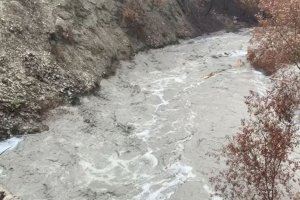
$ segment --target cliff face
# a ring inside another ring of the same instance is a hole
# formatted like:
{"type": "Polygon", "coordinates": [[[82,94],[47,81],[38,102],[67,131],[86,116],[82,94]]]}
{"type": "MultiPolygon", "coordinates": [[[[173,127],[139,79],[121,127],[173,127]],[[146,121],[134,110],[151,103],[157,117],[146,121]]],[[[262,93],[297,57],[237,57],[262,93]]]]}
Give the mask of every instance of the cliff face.
{"type": "Polygon", "coordinates": [[[180,38],[191,37],[206,32],[217,30],[223,27],[225,22],[231,22],[229,18],[215,11],[208,13],[210,4],[196,5],[197,1],[139,0],[127,1],[115,0],[0,0],[0,39],[1,43],[0,54],[0,138],[5,138],[15,134],[33,133],[48,129],[41,124],[43,114],[48,110],[66,102],[77,103],[79,95],[91,92],[98,88],[100,80],[114,73],[119,59],[127,59],[137,51],[147,48],[156,48],[175,42],[180,38]]]}

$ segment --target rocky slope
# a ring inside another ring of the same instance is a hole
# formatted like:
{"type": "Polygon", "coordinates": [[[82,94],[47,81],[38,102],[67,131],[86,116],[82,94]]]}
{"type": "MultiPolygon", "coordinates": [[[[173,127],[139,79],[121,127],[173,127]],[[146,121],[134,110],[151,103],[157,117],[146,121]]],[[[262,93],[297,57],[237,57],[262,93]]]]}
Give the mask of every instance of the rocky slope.
{"type": "MultiPolygon", "coordinates": [[[[231,24],[230,18],[222,14],[222,6],[208,3],[196,6],[195,1],[134,0],[134,3],[124,0],[0,0],[0,40],[1,44],[0,55],[0,138],[6,138],[12,135],[38,132],[48,128],[40,123],[46,111],[63,103],[69,102],[74,104],[78,103],[78,96],[91,92],[97,89],[101,80],[114,72],[119,60],[129,58],[137,51],[151,47],[159,47],[175,42],[180,38],[190,37],[202,33],[216,30],[222,28],[227,24],[231,24]],[[211,7],[216,8],[208,13],[211,7]]],[[[231,4],[228,11],[233,14],[242,14],[231,4]]]]}

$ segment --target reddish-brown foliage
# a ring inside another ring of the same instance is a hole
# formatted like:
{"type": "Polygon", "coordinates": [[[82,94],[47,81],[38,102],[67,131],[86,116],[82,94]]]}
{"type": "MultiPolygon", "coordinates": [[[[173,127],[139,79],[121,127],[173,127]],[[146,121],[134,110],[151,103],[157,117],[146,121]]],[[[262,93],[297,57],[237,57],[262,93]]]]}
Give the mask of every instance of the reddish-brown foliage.
{"type": "Polygon", "coordinates": [[[148,36],[145,30],[149,30],[145,27],[154,22],[151,22],[151,16],[155,15],[155,11],[156,12],[161,9],[166,5],[168,4],[168,0],[124,0],[122,8],[120,14],[121,19],[121,23],[124,28],[127,28],[128,33],[133,36],[140,40],[146,40],[150,38],[148,33],[148,36]]]}
{"type": "Polygon", "coordinates": [[[298,182],[295,177],[295,173],[299,168],[299,162],[293,159],[291,155],[299,142],[297,134],[298,129],[297,125],[294,121],[294,110],[299,109],[300,99],[300,77],[290,73],[275,77],[275,85],[270,89],[264,97],[252,91],[250,96],[246,98],[246,102],[250,116],[248,120],[243,120],[241,131],[235,135],[223,149],[223,155],[226,161],[226,167],[220,174],[210,179],[215,187],[216,193],[225,199],[233,200],[237,199],[250,200],[279,200],[285,198],[290,198],[294,195],[293,186],[293,181],[298,182]]]}
{"type": "MultiPolygon", "coordinates": [[[[144,10],[146,9],[143,4],[144,4],[143,0],[126,0],[123,5],[121,14],[122,16],[122,23],[132,28],[133,27],[138,27],[143,26],[144,22],[145,14],[146,11],[144,10]]],[[[167,0],[152,0],[152,2],[151,2],[155,9],[156,8],[160,8],[164,6],[166,4],[167,0]]]]}
{"type": "Polygon", "coordinates": [[[271,74],[287,64],[292,64],[297,65],[300,70],[299,61],[300,63],[300,0],[259,0],[259,7],[261,11],[261,14],[258,18],[260,27],[255,28],[253,35],[251,48],[249,48],[249,53],[248,58],[255,67],[264,71],[269,74],[271,74]]]}
{"type": "Polygon", "coordinates": [[[122,11],[122,17],[123,23],[124,23],[129,26],[138,26],[142,24],[143,23],[142,20],[145,12],[140,1],[138,0],[129,0],[125,2],[122,11]]]}

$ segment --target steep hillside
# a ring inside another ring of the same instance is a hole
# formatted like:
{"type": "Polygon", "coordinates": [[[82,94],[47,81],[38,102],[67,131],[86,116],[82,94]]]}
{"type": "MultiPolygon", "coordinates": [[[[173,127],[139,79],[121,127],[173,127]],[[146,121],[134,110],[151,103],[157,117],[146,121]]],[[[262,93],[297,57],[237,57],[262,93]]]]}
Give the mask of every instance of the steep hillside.
{"type": "MultiPolygon", "coordinates": [[[[179,39],[198,35],[202,33],[214,31],[232,25],[231,17],[227,17],[222,6],[209,3],[198,4],[200,1],[168,0],[52,0],[0,0],[0,39],[1,43],[0,56],[0,138],[6,138],[12,135],[39,132],[48,128],[41,124],[46,111],[64,103],[78,104],[78,96],[92,92],[99,87],[101,79],[105,78],[114,73],[120,59],[129,59],[135,52],[148,48],[157,48],[175,42],[179,39]]],[[[238,10],[230,3],[228,11],[233,14],[238,10]]]]}

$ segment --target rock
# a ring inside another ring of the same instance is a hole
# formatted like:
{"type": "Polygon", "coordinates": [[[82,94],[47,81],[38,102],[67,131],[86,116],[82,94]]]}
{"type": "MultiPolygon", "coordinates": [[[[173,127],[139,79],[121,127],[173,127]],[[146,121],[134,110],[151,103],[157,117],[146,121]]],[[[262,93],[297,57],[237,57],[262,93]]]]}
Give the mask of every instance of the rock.
{"type": "Polygon", "coordinates": [[[19,198],[13,195],[5,189],[4,188],[0,186],[0,200],[20,200],[19,198]]]}
{"type": "Polygon", "coordinates": [[[245,64],[245,62],[240,59],[238,59],[233,66],[234,67],[238,68],[244,66],[245,64]]]}
{"type": "Polygon", "coordinates": [[[296,193],[295,198],[294,196],[293,200],[300,200],[300,193],[298,193],[300,192],[296,193]]]}

